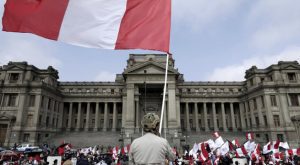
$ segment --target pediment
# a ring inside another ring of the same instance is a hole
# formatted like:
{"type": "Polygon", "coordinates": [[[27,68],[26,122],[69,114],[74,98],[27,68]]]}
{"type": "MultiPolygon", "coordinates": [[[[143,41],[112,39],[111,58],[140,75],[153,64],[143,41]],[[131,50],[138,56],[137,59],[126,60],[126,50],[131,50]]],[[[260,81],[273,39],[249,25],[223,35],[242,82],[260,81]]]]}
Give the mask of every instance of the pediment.
{"type": "MultiPolygon", "coordinates": [[[[152,62],[148,62],[135,66],[131,67],[126,69],[123,74],[145,74],[145,70],[147,73],[148,74],[165,74],[165,66],[162,65],[158,63],[152,62]]],[[[169,68],[168,69],[168,74],[179,74],[178,71],[171,67],[169,68]]]]}
{"type": "Polygon", "coordinates": [[[296,65],[290,64],[292,65],[288,65],[283,68],[283,69],[288,70],[296,70],[300,69],[300,67],[297,65],[296,65]]]}
{"type": "Polygon", "coordinates": [[[15,65],[9,65],[7,68],[7,70],[24,70],[25,68],[23,66],[15,65]]]}

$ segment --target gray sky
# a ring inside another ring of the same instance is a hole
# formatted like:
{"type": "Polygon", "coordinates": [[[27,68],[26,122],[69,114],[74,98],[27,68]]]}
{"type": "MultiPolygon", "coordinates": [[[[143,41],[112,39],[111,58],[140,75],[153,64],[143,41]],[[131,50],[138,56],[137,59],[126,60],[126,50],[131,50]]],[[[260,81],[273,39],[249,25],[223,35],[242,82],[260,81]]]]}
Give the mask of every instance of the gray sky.
{"type": "MultiPolygon", "coordinates": [[[[244,71],[254,65],[260,68],[264,68],[272,64],[276,64],[279,60],[300,61],[300,1],[296,0],[253,0],[249,1],[233,0],[173,0],[172,17],[171,51],[175,60],[175,65],[184,76],[186,81],[239,81],[244,80],[244,71]]],[[[52,41],[29,34],[13,33],[9,33],[0,31],[0,65],[7,64],[8,61],[25,61],[40,68],[45,68],[50,65],[54,66],[59,71],[60,81],[113,81],[116,73],[121,73],[126,65],[126,61],[129,53],[162,53],[153,51],[137,50],[124,51],[118,50],[108,50],[84,48],[65,44],[60,42],[52,41]]],[[[4,1],[0,1],[0,13],[3,14],[3,9],[4,1]]]]}

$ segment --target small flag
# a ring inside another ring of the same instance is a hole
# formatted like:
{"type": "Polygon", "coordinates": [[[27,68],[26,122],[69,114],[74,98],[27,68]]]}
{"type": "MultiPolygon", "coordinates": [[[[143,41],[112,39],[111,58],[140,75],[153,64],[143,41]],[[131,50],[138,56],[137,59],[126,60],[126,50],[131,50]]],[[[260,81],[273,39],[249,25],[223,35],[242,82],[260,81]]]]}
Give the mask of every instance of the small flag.
{"type": "Polygon", "coordinates": [[[214,135],[212,136],[216,138],[220,137],[219,132],[215,132],[211,135],[214,135]]]}
{"type": "Polygon", "coordinates": [[[252,133],[246,133],[246,140],[253,140],[254,138],[254,134],[252,133]]]}

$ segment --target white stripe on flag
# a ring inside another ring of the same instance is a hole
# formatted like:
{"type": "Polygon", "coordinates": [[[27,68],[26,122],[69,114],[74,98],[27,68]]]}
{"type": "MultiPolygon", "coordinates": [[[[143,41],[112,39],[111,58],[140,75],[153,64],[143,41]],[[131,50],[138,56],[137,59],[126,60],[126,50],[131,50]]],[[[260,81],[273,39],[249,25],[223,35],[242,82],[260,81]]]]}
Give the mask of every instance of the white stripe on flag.
{"type": "Polygon", "coordinates": [[[70,0],[64,17],[59,36],[58,40],[69,43],[75,45],[86,47],[102,48],[107,49],[114,49],[122,19],[125,13],[126,9],[127,0],[70,0]]]}

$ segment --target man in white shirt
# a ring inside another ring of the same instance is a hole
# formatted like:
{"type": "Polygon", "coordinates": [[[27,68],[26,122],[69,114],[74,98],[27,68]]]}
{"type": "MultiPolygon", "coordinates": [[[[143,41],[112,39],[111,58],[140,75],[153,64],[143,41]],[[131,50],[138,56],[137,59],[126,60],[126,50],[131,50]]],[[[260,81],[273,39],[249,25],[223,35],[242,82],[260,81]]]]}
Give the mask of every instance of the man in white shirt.
{"type": "Polygon", "coordinates": [[[131,145],[129,153],[129,164],[157,164],[161,165],[166,163],[166,159],[173,162],[176,156],[172,151],[172,149],[169,144],[167,140],[159,136],[159,123],[160,121],[158,115],[157,115],[153,113],[148,113],[143,117],[142,124],[143,129],[145,133],[145,135],[141,137],[134,140],[131,145]]]}

